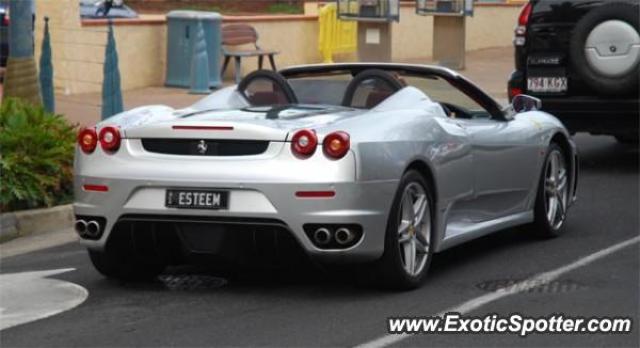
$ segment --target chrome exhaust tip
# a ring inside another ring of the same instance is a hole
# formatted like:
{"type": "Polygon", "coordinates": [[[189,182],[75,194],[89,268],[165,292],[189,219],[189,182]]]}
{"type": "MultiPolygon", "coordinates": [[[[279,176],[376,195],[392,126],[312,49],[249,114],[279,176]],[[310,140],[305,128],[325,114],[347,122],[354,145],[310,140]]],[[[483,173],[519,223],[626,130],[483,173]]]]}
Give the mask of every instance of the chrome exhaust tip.
{"type": "Polygon", "coordinates": [[[335,238],[336,242],[340,245],[346,245],[350,243],[355,239],[355,235],[354,234],[350,229],[342,227],[335,231],[335,238]]]}
{"type": "Polygon", "coordinates": [[[97,237],[100,231],[100,226],[98,222],[94,220],[90,221],[86,224],[86,235],[87,235],[91,237],[97,237]]]}
{"type": "Polygon", "coordinates": [[[76,220],[75,225],[74,223],[74,228],[77,233],[82,236],[83,235],[87,232],[87,222],[84,220],[76,220]]]}
{"type": "Polygon", "coordinates": [[[331,241],[331,232],[326,228],[318,228],[313,234],[313,238],[317,245],[326,245],[330,243],[331,241]]]}

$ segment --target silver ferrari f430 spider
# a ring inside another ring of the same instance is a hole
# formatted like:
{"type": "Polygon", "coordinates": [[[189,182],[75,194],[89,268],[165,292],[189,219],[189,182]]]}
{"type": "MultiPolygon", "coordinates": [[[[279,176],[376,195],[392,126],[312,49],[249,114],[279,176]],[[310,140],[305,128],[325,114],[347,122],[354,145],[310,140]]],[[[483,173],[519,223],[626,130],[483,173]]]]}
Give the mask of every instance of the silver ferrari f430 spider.
{"type": "Polygon", "coordinates": [[[168,266],[204,260],[226,266],[286,264],[289,257],[302,257],[318,263],[356,264],[382,283],[398,288],[414,288],[424,279],[434,254],[466,241],[513,226],[526,225],[530,231],[548,237],[560,235],[568,210],[575,199],[578,172],[576,147],[565,127],[553,116],[539,110],[541,101],[523,94],[505,108],[459,73],[440,67],[398,64],[351,63],[292,67],[277,72],[258,70],[246,76],[239,84],[216,91],[190,107],[178,110],[162,105],[145,106],[121,113],[79,132],[75,163],[75,227],[97,270],[108,277],[127,278],[154,277],[168,266]]]}

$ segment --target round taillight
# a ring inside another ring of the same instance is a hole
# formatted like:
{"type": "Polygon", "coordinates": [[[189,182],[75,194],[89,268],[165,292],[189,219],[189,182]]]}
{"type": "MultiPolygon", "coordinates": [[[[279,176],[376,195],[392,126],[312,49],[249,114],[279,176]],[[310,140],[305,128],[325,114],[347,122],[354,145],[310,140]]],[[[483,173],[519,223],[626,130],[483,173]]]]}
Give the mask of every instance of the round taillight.
{"type": "Polygon", "coordinates": [[[98,138],[95,128],[82,128],[78,134],[78,144],[83,152],[88,154],[93,152],[97,146],[98,138]]]}
{"type": "Polygon", "coordinates": [[[306,157],[310,156],[314,153],[318,143],[317,137],[314,131],[305,129],[297,131],[293,136],[291,146],[292,150],[295,154],[306,157]]]}
{"type": "Polygon", "coordinates": [[[339,131],[328,134],[324,139],[323,144],[323,149],[326,155],[332,158],[337,159],[344,157],[350,149],[350,137],[348,133],[342,131],[339,131]]]}
{"type": "Polygon", "coordinates": [[[102,149],[107,152],[113,152],[117,151],[120,145],[121,139],[120,133],[118,128],[112,126],[108,126],[101,129],[99,135],[99,139],[102,149]]]}

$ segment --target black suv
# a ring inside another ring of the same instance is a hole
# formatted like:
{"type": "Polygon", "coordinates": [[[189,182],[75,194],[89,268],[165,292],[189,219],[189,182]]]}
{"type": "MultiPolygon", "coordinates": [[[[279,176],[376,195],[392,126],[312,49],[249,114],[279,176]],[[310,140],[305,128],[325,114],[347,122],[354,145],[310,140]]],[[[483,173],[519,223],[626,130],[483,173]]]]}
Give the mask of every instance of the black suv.
{"type": "Polygon", "coordinates": [[[583,132],[612,135],[622,142],[638,142],[640,111],[638,81],[640,77],[640,37],[639,31],[640,0],[531,0],[522,9],[515,32],[515,70],[510,78],[508,86],[509,97],[524,93],[540,98],[544,110],[558,117],[572,133],[583,132]]]}

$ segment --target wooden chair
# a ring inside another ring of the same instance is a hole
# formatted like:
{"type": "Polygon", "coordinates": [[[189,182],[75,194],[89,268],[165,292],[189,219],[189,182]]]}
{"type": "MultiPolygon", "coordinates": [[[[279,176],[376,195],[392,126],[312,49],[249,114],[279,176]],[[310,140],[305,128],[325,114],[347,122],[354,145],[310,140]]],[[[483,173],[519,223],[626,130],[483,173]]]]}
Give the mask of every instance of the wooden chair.
{"type": "Polygon", "coordinates": [[[274,56],[280,52],[262,49],[257,45],[258,35],[256,31],[252,26],[245,24],[233,24],[222,27],[222,51],[224,58],[224,62],[222,72],[223,76],[229,64],[230,59],[234,57],[235,63],[235,82],[238,83],[242,78],[241,58],[245,57],[258,57],[258,66],[261,70],[263,66],[264,55],[268,57],[272,70],[276,71],[274,56]],[[230,50],[229,47],[236,46],[247,45],[252,43],[255,48],[247,50],[230,50]]]}

